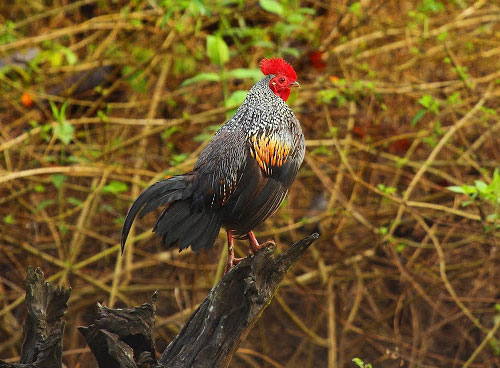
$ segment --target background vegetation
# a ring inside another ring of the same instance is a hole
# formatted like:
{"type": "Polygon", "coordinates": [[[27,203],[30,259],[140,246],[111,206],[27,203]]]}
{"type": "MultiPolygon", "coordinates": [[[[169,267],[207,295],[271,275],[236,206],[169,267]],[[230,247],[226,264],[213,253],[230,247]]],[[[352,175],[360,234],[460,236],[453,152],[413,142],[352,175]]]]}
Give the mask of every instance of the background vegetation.
{"type": "MultiPolygon", "coordinates": [[[[22,340],[24,279],[28,265],[40,266],[55,284],[73,287],[66,327],[64,362],[70,367],[91,367],[95,365],[75,326],[88,323],[98,301],[113,306],[137,305],[149,300],[155,288],[160,290],[157,330],[157,350],[161,352],[222,273],[225,237],[220,236],[212,250],[195,254],[162,248],[150,232],[154,215],[139,221],[122,258],[118,244],[122,221],[130,203],[144,187],[166,176],[188,171],[214,132],[232,112],[261,73],[255,68],[264,56],[283,56],[295,66],[301,86],[289,100],[307,136],[307,155],[299,176],[281,210],[257,230],[259,239],[275,239],[280,250],[309,233],[319,230],[322,236],[291,273],[233,361],[233,367],[402,367],[500,367],[500,219],[499,131],[500,63],[500,3],[489,0],[365,0],[361,1],[235,0],[32,0],[13,0],[0,3],[0,358],[16,360],[22,340]]],[[[247,243],[237,243],[237,253],[245,255],[247,243]]]]}

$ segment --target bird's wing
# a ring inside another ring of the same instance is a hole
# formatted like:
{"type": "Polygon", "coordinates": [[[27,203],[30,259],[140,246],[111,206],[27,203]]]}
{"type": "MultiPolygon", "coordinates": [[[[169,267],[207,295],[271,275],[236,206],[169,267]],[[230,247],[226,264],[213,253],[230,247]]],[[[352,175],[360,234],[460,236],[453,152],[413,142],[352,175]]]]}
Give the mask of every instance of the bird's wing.
{"type": "MultiPolygon", "coordinates": [[[[303,159],[305,146],[303,136],[301,132],[286,129],[276,132],[259,131],[248,138],[249,151],[251,156],[255,160],[265,176],[273,178],[282,183],[287,189],[294,180],[303,159]]],[[[295,127],[300,127],[297,120],[295,127]]]]}
{"type": "Polygon", "coordinates": [[[247,147],[248,151],[246,164],[239,184],[236,188],[232,197],[228,202],[228,214],[225,218],[237,227],[237,233],[243,235],[257,226],[277,210],[285,197],[291,184],[295,178],[303,158],[304,144],[302,134],[295,134],[291,132],[282,132],[267,134],[263,132],[259,132],[248,139],[247,147]]]}
{"type": "Polygon", "coordinates": [[[247,157],[247,151],[245,147],[244,138],[242,134],[236,130],[220,130],[206,148],[202,152],[194,168],[197,178],[197,188],[193,202],[195,206],[199,203],[216,209],[224,206],[229,199],[233,194],[243,174],[247,157]]]}

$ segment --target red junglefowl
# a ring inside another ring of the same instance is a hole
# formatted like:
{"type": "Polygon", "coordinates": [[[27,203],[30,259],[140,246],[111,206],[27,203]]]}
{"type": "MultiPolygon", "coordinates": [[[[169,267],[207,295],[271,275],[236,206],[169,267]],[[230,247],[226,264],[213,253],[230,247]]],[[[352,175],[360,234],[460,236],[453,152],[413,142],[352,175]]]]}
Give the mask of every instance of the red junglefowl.
{"type": "Polygon", "coordinates": [[[221,227],[226,228],[228,240],[228,253],[226,272],[240,260],[234,257],[233,238],[243,239],[248,238],[253,253],[274,242],[259,244],[252,230],[275,212],[283,200],[296,176],[305,154],[305,142],[299,122],[285,102],[289,96],[291,87],[298,86],[296,74],[292,66],[281,58],[271,58],[260,61],[260,69],[265,76],[250,89],[243,103],[236,112],[216,133],[211,141],[201,153],[192,171],[182,175],[177,175],[153,184],[141,193],[127,213],[122,231],[121,246],[123,251],[131,226],[136,216],[141,217],[165,204],[169,204],[158,217],[153,230],[166,246],[178,245],[180,251],[190,246],[195,251],[213,246],[221,227]]]}

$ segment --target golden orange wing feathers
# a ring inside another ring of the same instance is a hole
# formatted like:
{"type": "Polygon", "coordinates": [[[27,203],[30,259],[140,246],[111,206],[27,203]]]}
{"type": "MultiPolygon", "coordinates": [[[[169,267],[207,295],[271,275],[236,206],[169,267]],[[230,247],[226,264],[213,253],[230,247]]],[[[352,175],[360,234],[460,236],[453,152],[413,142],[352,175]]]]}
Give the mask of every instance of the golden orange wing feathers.
{"type": "Polygon", "coordinates": [[[260,135],[254,135],[250,137],[250,154],[257,162],[259,166],[267,175],[272,175],[272,168],[278,168],[284,165],[286,162],[291,149],[290,144],[274,136],[266,136],[264,132],[260,135]]]}

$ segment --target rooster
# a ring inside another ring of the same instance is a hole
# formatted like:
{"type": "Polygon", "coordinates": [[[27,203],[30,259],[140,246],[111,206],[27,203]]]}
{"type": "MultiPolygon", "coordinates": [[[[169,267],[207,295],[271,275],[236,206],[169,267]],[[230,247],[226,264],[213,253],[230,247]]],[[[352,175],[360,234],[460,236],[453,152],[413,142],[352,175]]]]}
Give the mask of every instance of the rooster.
{"type": "Polygon", "coordinates": [[[140,218],[163,205],[168,204],[158,217],[153,229],[164,245],[169,247],[177,245],[180,251],[191,246],[193,251],[212,247],[222,226],[227,231],[228,255],[226,263],[226,272],[242,259],[234,257],[233,240],[248,238],[253,253],[275,242],[269,241],[259,244],[252,230],[275,212],[282,202],[296,176],[305,154],[305,141],[299,122],[286,102],[289,97],[291,87],[298,86],[296,73],[291,65],[281,58],[262,59],[259,65],[264,77],[251,88],[242,104],[235,113],[216,133],[205,149],[201,153],[192,171],[157,182],[143,191],[129,209],[124,222],[121,239],[121,248],[123,252],[128,234],[136,215],[140,218]]]}

